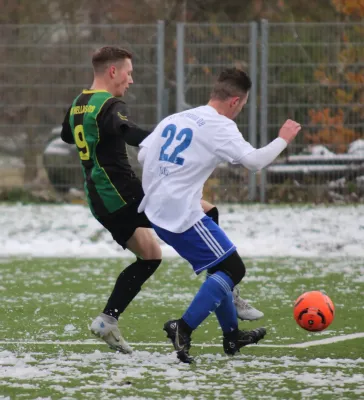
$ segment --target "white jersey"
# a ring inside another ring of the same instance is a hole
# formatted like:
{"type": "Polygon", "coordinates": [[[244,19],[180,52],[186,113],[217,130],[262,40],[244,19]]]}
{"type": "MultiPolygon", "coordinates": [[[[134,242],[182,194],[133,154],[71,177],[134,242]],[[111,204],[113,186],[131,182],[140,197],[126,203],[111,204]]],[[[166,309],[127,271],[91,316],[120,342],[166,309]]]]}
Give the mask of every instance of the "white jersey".
{"type": "MultiPolygon", "coordinates": [[[[243,137],[234,121],[220,114],[212,106],[206,105],[169,116],[160,122],[153,132],[140,144],[141,150],[139,160],[144,161],[142,183],[145,195],[139,207],[138,212],[144,211],[150,221],[154,224],[171,232],[180,233],[186,231],[205,215],[200,203],[204,184],[219,163],[226,162],[237,164],[244,164],[244,159],[249,160],[248,155],[257,151],[243,137]]],[[[276,149],[274,158],[270,157],[270,163],[286,146],[286,142],[280,138],[280,150],[276,149]]]]}

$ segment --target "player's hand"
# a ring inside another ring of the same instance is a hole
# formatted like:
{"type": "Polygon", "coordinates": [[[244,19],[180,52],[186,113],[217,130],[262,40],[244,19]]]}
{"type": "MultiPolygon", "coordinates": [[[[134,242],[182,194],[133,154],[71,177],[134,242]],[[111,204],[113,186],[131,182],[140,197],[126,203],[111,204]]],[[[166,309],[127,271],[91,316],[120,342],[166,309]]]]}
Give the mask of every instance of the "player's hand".
{"type": "Polygon", "coordinates": [[[288,144],[294,140],[298,133],[301,129],[301,125],[295,121],[288,119],[283,125],[280,130],[278,136],[285,140],[288,144]]]}

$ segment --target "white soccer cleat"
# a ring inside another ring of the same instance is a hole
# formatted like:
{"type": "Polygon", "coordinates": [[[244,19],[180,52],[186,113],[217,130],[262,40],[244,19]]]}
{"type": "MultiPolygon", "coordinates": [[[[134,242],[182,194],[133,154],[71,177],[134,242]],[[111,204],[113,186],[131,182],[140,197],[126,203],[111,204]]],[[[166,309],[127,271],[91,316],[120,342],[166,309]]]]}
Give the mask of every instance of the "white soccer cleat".
{"type": "Polygon", "coordinates": [[[261,319],[264,315],[264,313],[263,313],[252,306],[245,300],[240,297],[239,294],[239,290],[235,285],[233,292],[233,302],[236,308],[238,318],[242,320],[247,320],[251,321],[261,319]]]}
{"type": "Polygon", "coordinates": [[[105,341],[111,349],[126,354],[133,353],[131,348],[121,335],[120,331],[118,327],[118,321],[111,316],[101,313],[92,323],[90,329],[93,334],[97,337],[105,341]]]}

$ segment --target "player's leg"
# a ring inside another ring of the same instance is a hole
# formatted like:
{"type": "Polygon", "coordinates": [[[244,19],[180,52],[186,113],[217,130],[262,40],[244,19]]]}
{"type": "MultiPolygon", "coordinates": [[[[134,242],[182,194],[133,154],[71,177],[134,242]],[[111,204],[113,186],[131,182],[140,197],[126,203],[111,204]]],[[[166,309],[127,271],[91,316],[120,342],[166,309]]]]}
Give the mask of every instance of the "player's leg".
{"type": "Polygon", "coordinates": [[[182,319],[192,330],[196,329],[209,314],[214,311],[217,317],[223,332],[223,347],[226,354],[233,355],[242,347],[248,344],[256,343],[265,336],[266,332],[264,328],[260,328],[249,331],[243,331],[238,329],[238,324],[235,307],[231,298],[231,289],[241,281],[245,274],[245,266],[237,252],[235,250],[233,253],[213,267],[209,269],[209,276],[201,287],[196,296],[182,317],[182,319]]]}
{"type": "Polygon", "coordinates": [[[206,269],[210,269],[211,274],[201,286],[195,297],[181,319],[169,321],[163,326],[176,349],[178,358],[185,363],[193,361],[189,355],[191,333],[213,312],[217,309],[220,304],[224,304],[225,319],[221,322],[224,334],[232,331],[236,333],[240,332],[237,327],[237,317],[235,307],[232,301],[225,301],[235,285],[239,283],[245,273],[245,267],[237,253],[235,247],[222,230],[209,217],[205,217],[188,230],[180,234],[172,233],[158,227],[153,227],[162,240],[173,247],[184,258],[190,262],[197,274],[206,269]],[[221,266],[226,268],[216,268],[221,266]]]}
{"type": "MultiPolygon", "coordinates": [[[[238,286],[235,286],[230,296],[235,305],[237,314],[239,319],[244,320],[258,320],[264,316],[263,312],[262,312],[250,305],[247,301],[240,297],[239,290],[238,286]]],[[[210,217],[219,226],[219,212],[216,206],[202,199],[201,201],[201,205],[206,215],[210,217]]]]}
{"type": "Polygon", "coordinates": [[[154,274],[161,262],[161,249],[157,241],[153,235],[151,229],[143,228],[137,228],[131,237],[126,243],[126,247],[137,256],[136,261],[124,269],[118,277],[111,295],[104,310],[104,313],[118,319],[121,313],[123,313],[127,307],[139,292],[143,284],[154,274]]]}
{"type": "MultiPolygon", "coordinates": [[[[249,331],[245,331],[238,329],[236,314],[234,319],[235,306],[229,296],[226,296],[221,302],[219,306],[216,308],[215,313],[223,332],[223,347],[226,354],[233,355],[243,347],[249,344],[256,343],[264,337],[266,333],[265,328],[259,328],[249,331]]],[[[235,252],[215,266],[209,269],[208,273],[210,277],[213,277],[215,273],[221,271],[230,277],[236,286],[241,281],[245,274],[245,266],[238,253],[235,252]]]]}
{"type": "Polygon", "coordinates": [[[118,318],[125,310],[130,303],[139,292],[142,286],[153,274],[161,263],[161,248],[150,230],[143,227],[151,225],[144,214],[137,214],[136,208],[128,209],[128,216],[121,213],[114,218],[111,223],[102,221],[103,225],[111,232],[114,239],[117,243],[133,252],[137,257],[136,261],[124,269],[120,274],[117,279],[112,292],[103,311],[93,322],[91,326],[91,331],[97,336],[102,338],[112,349],[126,353],[131,353],[131,348],[122,337],[118,327],[118,318]]]}

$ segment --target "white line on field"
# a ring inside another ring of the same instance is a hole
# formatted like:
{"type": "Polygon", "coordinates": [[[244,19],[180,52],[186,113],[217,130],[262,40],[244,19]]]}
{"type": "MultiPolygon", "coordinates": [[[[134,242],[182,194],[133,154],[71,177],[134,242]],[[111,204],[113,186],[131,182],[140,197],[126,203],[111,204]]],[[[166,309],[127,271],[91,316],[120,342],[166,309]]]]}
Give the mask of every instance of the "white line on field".
{"type": "MultiPolygon", "coordinates": [[[[259,344],[258,347],[275,348],[303,348],[322,345],[335,343],[343,341],[361,338],[364,338],[364,332],[358,333],[336,336],[329,338],[301,343],[295,344],[283,344],[279,345],[271,344],[259,344]]],[[[65,345],[69,346],[76,345],[100,345],[100,340],[70,341],[46,341],[18,340],[5,340],[0,341],[0,345],[65,345]]],[[[169,347],[171,343],[165,343],[157,342],[159,343],[135,342],[131,342],[130,345],[137,347],[169,347]]],[[[221,347],[221,344],[193,343],[193,346],[200,347],[221,347]]]]}

